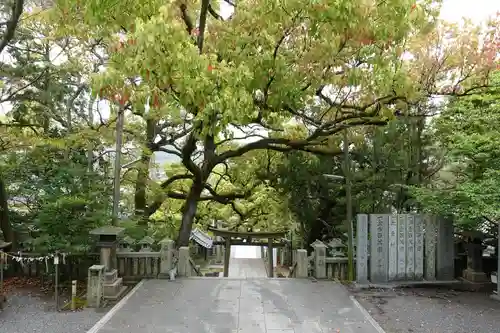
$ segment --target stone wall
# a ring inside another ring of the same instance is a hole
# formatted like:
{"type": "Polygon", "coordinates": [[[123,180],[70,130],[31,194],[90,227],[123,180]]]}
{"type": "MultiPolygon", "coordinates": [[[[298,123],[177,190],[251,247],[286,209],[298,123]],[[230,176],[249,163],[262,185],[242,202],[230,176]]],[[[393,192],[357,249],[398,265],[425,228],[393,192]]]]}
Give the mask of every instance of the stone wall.
{"type": "Polygon", "coordinates": [[[357,283],[384,283],[392,281],[432,281],[436,280],[449,281],[454,279],[454,229],[451,221],[430,216],[415,214],[374,214],[370,215],[359,214],[357,218],[356,253],[357,283]]]}

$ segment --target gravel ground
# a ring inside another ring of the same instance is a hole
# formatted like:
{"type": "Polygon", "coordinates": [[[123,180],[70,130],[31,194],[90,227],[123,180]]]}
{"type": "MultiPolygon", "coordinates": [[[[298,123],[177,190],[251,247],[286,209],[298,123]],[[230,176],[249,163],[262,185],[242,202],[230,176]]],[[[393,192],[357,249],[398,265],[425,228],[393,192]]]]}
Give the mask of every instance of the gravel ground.
{"type": "Polygon", "coordinates": [[[86,333],[104,314],[91,309],[86,309],[74,312],[67,311],[63,312],[56,312],[54,302],[51,298],[36,292],[31,292],[22,290],[7,293],[8,300],[6,308],[0,312],[0,332],[11,333],[34,333],[38,332],[49,333],[86,333]]]}
{"type": "Polygon", "coordinates": [[[500,303],[489,298],[489,293],[453,291],[442,289],[412,288],[403,288],[405,289],[367,290],[353,291],[354,296],[368,311],[379,324],[389,333],[500,333],[500,303]]]}

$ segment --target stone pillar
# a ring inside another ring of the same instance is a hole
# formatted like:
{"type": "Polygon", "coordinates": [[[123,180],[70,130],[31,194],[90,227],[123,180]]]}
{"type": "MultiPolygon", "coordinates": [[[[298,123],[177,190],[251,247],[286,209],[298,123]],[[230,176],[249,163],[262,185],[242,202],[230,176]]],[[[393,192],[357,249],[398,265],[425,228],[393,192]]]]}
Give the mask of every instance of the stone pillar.
{"type": "Polygon", "coordinates": [[[314,249],[314,277],[318,279],[323,279],[327,277],[326,272],[326,250],[327,246],[322,242],[318,240],[317,240],[311,245],[314,249]]]}
{"type": "MultiPolygon", "coordinates": [[[[390,215],[378,214],[371,214],[370,217],[370,279],[371,283],[386,283],[388,280],[389,240],[389,219],[390,215]]],[[[398,215],[398,233],[402,238],[398,244],[398,262],[403,264],[398,266],[398,274],[401,273],[403,277],[406,272],[406,268],[405,264],[406,260],[406,247],[405,243],[406,227],[406,215],[398,215]]]]}
{"type": "Polygon", "coordinates": [[[179,277],[180,276],[190,276],[191,270],[189,264],[190,266],[189,259],[189,250],[190,252],[189,247],[184,246],[179,248],[178,272],[179,277]]]}
{"type": "Polygon", "coordinates": [[[273,243],[274,239],[272,238],[268,238],[268,277],[273,278],[274,276],[274,270],[273,247],[273,243]]]}
{"type": "Polygon", "coordinates": [[[437,235],[437,261],[436,259],[437,267],[437,279],[443,281],[449,281],[454,279],[454,230],[453,221],[446,219],[440,219],[438,226],[437,235]]]}
{"type": "Polygon", "coordinates": [[[436,247],[437,239],[436,220],[434,216],[426,215],[424,217],[424,225],[425,229],[424,234],[424,276],[425,280],[430,281],[436,281],[436,247]]]}
{"type": "Polygon", "coordinates": [[[100,250],[100,265],[104,266],[106,272],[110,272],[112,269],[112,263],[111,256],[112,250],[111,252],[111,247],[101,247],[100,250]]]}
{"type": "Polygon", "coordinates": [[[223,275],[224,277],[228,277],[229,269],[229,265],[231,249],[231,237],[227,236],[229,237],[226,237],[226,242],[224,256],[224,270],[223,275]]]}
{"type": "Polygon", "coordinates": [[[364,214],[357,214],[357,228],[356,239],[357,243],[356,250],[356,260],[357,282],[361,284],[368,284],[368,215],[364,214]]]}
{"type": "Polygon", "coordinates": [[[307,250],[303,249],[298,249],[296,252],[296,260],[297,265],[295,269],[295,277],[298,278],[307,278],[308,276],[308,265],[307,250]]]}
{"type": "Polygon", "coordinates": [[[101,265],[94,265],[89,268],[88,272],[87,289],[87,306],[93,308],[100,308],[102,300],[104,295],[103,291],[105,266],[101,265]]]}
{"type": "MultiPolygon", "coordinates": [[[[222,263],[224,258],[224,253],[223,249],[224,249],[223,245],[216,245],[216,263],[222,263]]],[[[216,240],[217,242],[221,242],[223,240],[221,236],[216,236],[216,240]]],[[[222,224],[221,222],[217,222],[217,229],[222,229],[222,224]]]]}
{"type": "Polygon", "coordinates": [[[166,238],[159,242],[161,246],[160,253],[160,271],[159,278],[170,278],[170,271],[173,267],[173,259],[174,245],[174,241],[170,239],[166,238]]]}

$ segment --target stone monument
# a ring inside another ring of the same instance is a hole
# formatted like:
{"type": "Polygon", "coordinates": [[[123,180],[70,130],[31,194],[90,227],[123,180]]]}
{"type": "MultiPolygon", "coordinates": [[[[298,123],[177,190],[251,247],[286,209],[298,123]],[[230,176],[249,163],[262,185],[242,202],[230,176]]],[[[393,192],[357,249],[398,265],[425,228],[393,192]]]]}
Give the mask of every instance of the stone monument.
{"type": "Polygon", "coordinates": [[[90,234],[99,237],[97,244],[100,248],[100,263],[104,268],[103,296],[107,299],[116,300],[125,292],[126,288],[123,284],[123,279],[118,277],[116,254],[117,249],[118,239],[123,233],[125,229],[123,228],[111,226],[107,226],[98,228],[91,231],[90,234]]]}

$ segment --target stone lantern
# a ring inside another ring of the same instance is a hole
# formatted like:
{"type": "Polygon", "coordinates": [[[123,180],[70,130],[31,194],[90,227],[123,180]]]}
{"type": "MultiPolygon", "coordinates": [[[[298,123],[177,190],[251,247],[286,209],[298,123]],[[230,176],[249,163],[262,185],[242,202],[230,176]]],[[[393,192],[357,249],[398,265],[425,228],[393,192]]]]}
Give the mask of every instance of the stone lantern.
{"type": "Polygon", "coordinates": [[[467,252],[467,269],[463,271],[463,277],[467,280],[473,282],[479,283],[483,283],[488,281],[487,277],[483,270],[483,264],[482,259],[484,247],[483,244],[484,234],[480,232],[474,231],[468,231],[463,233],[467,240],[465,247],[467,252]]]}
{"type": "Polygon", "coordinates": [[[139,252],[148,252],[152,251],[152,246],[155,242],[153,238],[149,236],[146,236],[137,243],[140,245],[140,249],[139,252]]]}
{"type": "Polygon", "coordinates": [[[104,279],[103,290],[104,298],[113,299],[117,299],[127,289],[123,285],[122,278],[118,277],[116,254],[117,249],[118,239],[123,233],[125,229],[123,228],[112,226],[107,226],[95,229],[90,232],[91,235],[98,236],[97,246],[100,247],[100,263],[104,268],[104,279]]]}
{"type": "Polygon", "coordinates": [[[120,252],[133,252],[135,251],[133,247],[135,245],[135,241],[132,237],[128,236],[126,236],[119,240],[118,248],[117,251],[120,252]]]}
{"type": "Polygon", "coordinates": [[[327,244],[329,248],[329,253],[331,257],[345,257],[344,250],[346,246],[340,239],[336,238],[334,238],[327,244]]]}

